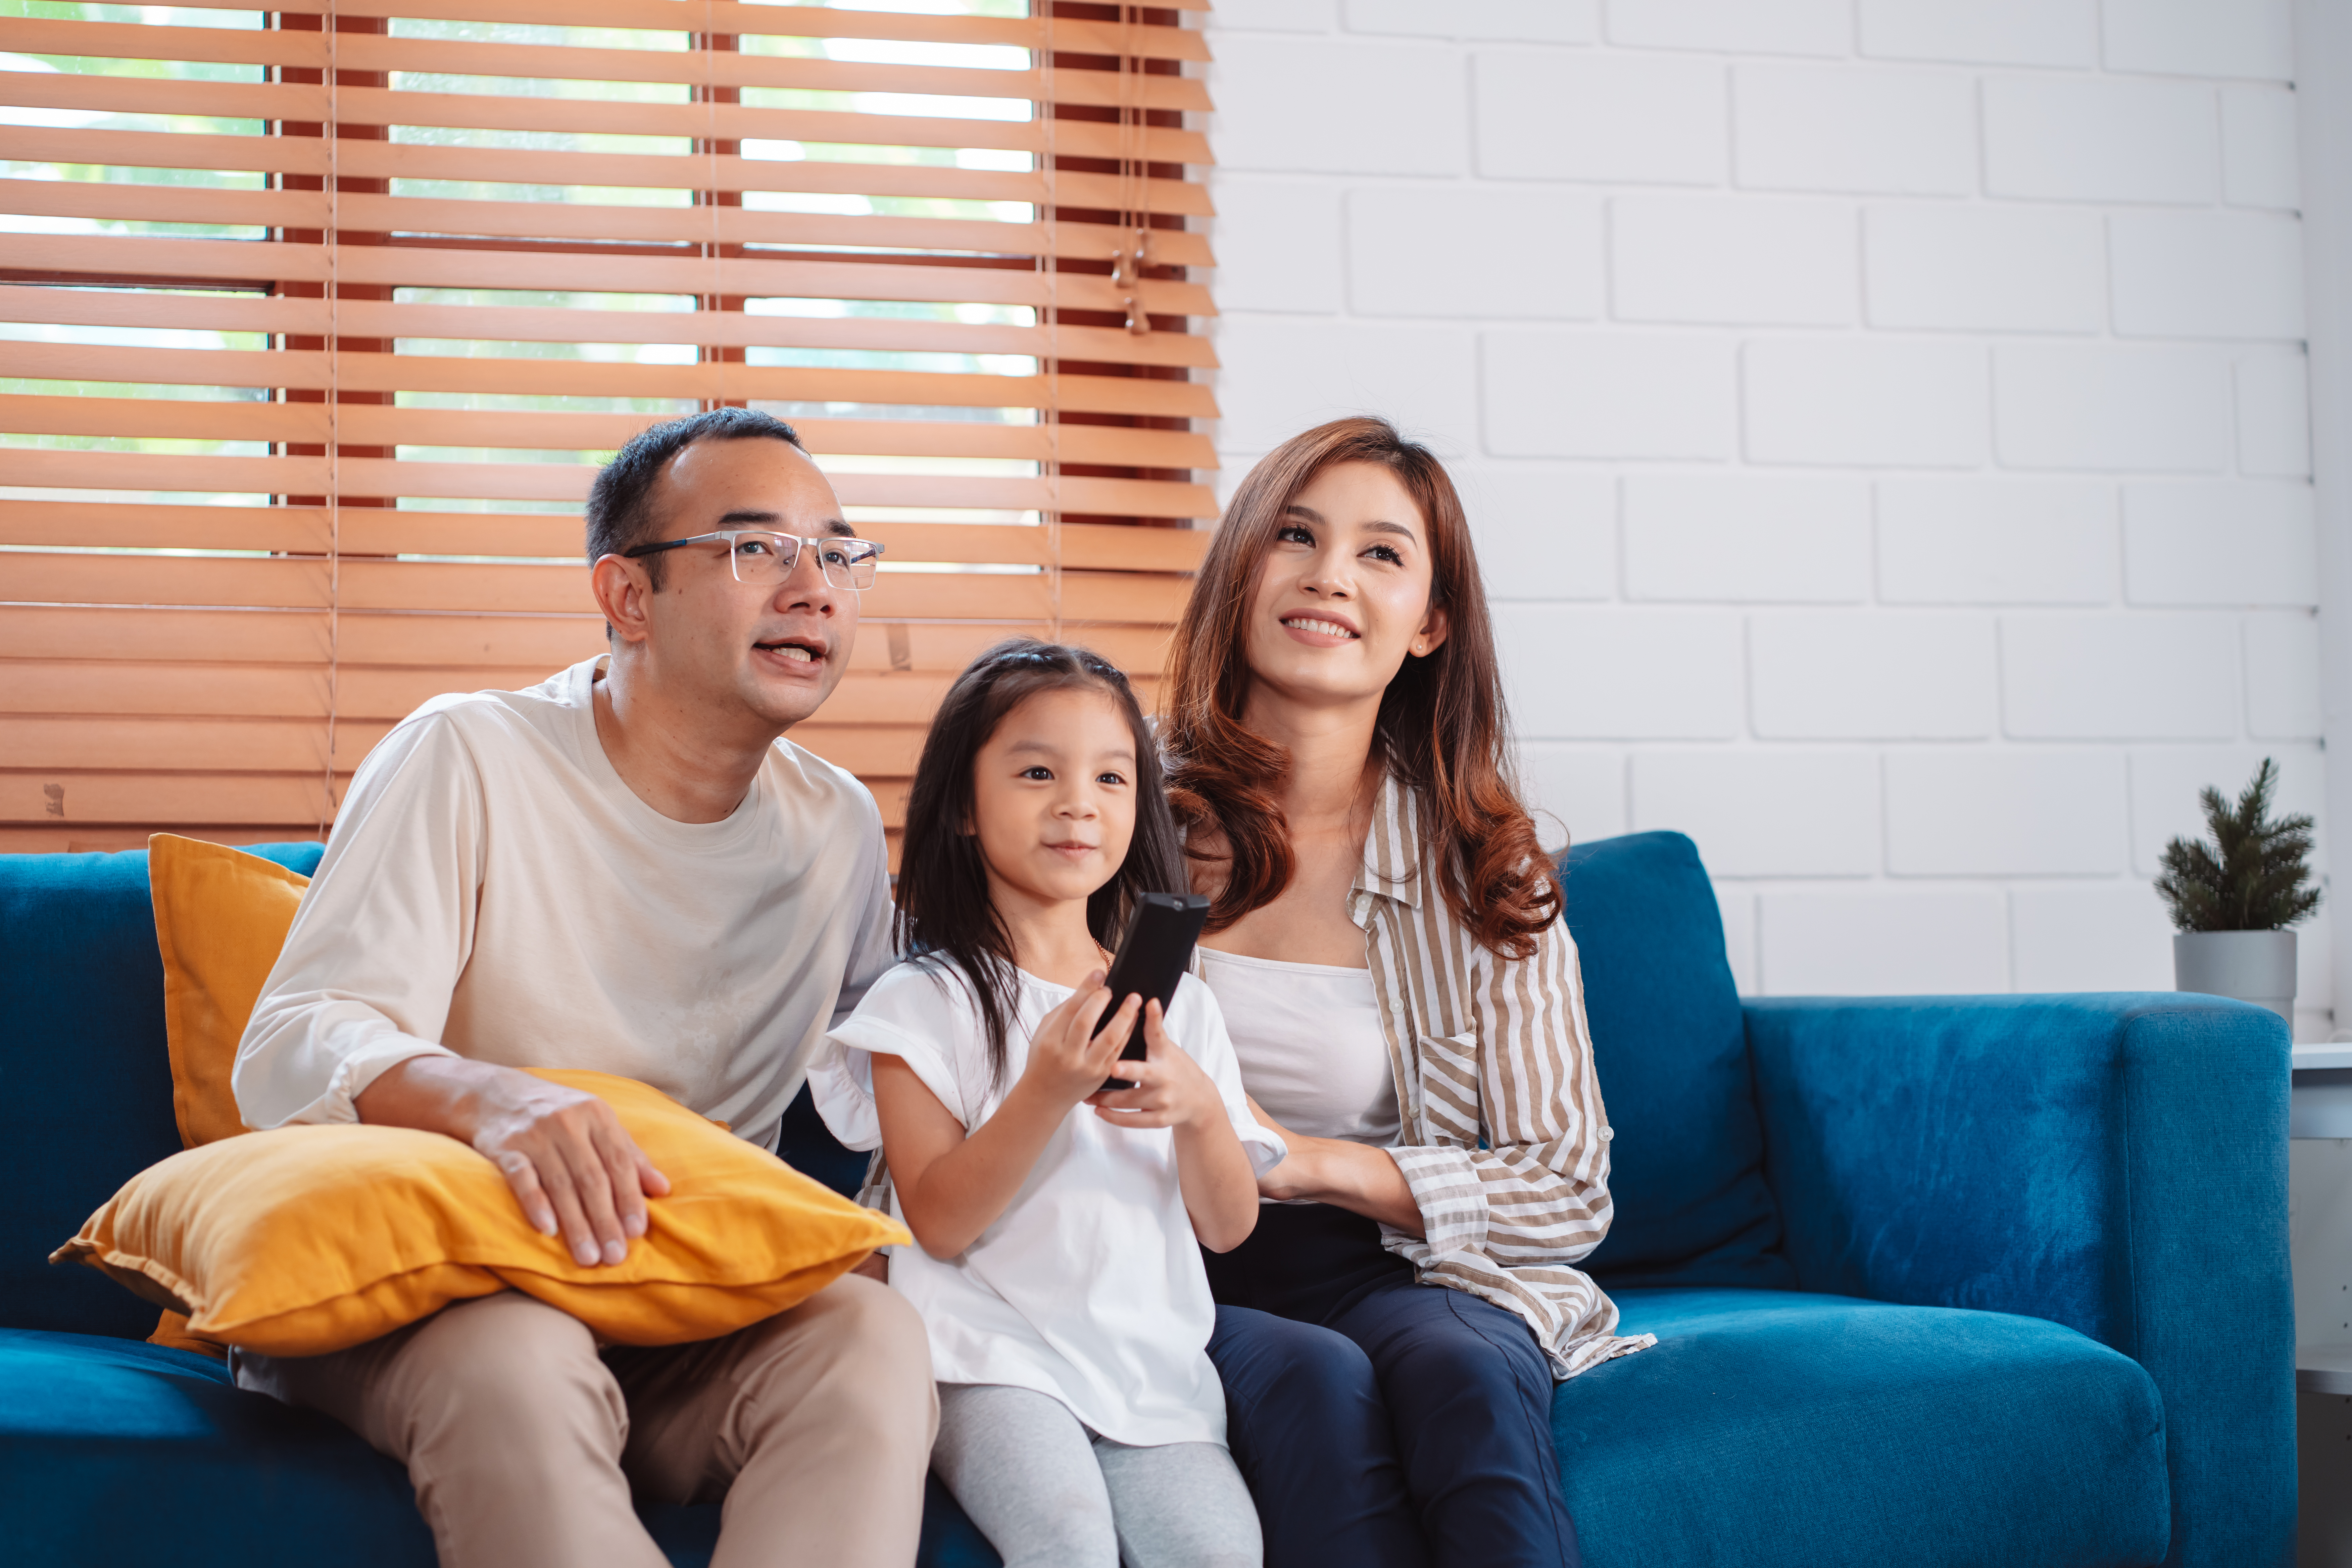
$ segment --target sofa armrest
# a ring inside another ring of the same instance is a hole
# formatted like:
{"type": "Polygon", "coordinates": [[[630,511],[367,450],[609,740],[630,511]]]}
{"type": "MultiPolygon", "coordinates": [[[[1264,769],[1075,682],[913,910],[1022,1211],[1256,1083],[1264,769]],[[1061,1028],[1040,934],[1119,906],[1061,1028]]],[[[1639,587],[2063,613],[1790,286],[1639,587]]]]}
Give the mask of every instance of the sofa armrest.
{"type": "Polygon", "coordinates": [[[2278,1564],[2292,1557],[2294,1524],[2294,1327],[2287,1231],[2288,1031],[2273,1013],[2215,997],[2162,994],[1867,1000],[1770,998],[1745,1005],[1770,1183],[1782,1210],[1786,1250],[1801,1288],[1901,1302],[2016,1312],[2061,1321],[2138,1360],[2164,1394],[2174,1522],[2169,1564],[2278,1564]]]}

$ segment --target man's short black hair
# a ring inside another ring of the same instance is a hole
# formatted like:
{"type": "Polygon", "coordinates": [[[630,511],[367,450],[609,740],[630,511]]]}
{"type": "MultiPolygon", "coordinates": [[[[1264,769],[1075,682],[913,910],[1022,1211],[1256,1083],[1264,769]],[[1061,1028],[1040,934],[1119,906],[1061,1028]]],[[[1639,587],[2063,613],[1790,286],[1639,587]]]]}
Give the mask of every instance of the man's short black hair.
{"type": "MultiPolygon", "coordinates": [[[[590,565],[605,554],[617,554],[654,541],[655,524],[648,503],[649,493],[663,466],[680,450],[698,441],[771,437],[807,451],[793,426],[770,415],[743,407],[725,406],[650,426],[630,441],[601,469],[595,479],[585,509],[585,552],[590,565]]],[[[643,558],[655,589],[661,587],[661,555],[643,558]]]]}

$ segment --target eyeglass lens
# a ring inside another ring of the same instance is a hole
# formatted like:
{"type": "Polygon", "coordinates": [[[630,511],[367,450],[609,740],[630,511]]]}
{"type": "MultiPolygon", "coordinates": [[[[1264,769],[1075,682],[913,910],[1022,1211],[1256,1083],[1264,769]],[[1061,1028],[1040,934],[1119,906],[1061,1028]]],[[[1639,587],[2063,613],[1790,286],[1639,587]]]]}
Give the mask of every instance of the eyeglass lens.
{"type": "MultiPolygon", "coordinates": [[[[792,536],[768,533],[737,534],[730,553],[734,575],[740,583],[766,585],[782,581],[795,569],[803,542],[792,536]]],[[[825,578],[836,587],[863,591],[872,586],[877,577],[879,552],[867,542],[849,538],[827,537],[816,542],[820,565],[825,578]]]]}

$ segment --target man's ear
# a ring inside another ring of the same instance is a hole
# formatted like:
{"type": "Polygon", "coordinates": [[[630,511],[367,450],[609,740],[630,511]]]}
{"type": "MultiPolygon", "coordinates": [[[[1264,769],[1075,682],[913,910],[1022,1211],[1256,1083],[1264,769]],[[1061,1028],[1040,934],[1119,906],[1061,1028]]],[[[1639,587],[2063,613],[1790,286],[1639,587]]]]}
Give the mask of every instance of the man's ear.
{"type": "Polygon", "coordinates": [[[1422,626],[1416,634],[1412,648],[1414,656],[1424,657],[1434,652],[1444,644],[1450,629],[1450,618],[1444,605],[1432,605],[1422,626]]]}
{"type": "Polygon", "coordinates": [[[654,591],[645,566],[617,554],[608,553],[599,558],[592,569],[592,593],[614,636],[623,642],[644,643],[650,636],[647,599],[654,591]]]}

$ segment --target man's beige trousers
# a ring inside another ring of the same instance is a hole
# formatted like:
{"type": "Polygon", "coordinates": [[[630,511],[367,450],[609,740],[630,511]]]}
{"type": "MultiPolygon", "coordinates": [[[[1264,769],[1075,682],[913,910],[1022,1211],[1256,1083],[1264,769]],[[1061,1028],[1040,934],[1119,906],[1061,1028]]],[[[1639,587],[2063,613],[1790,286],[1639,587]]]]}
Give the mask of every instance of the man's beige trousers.
{"type": "Polygon", "coordinates": [[[299,1360],[235,1352],[238,1385],[332,1415],[407,1468],[445,1568],[667,1568],[631,1502],[725,1502],[714,1568],[908,1568],[915,1559],[937,1409],[924,1328],[915,1310],[886,1286],[849,1275],[793,1310],[720,1340],[657,1349],[599,1348],[579,1321],[514,1290],[453,1305],[404,1330],[343,1352],[299,1360]]]}

